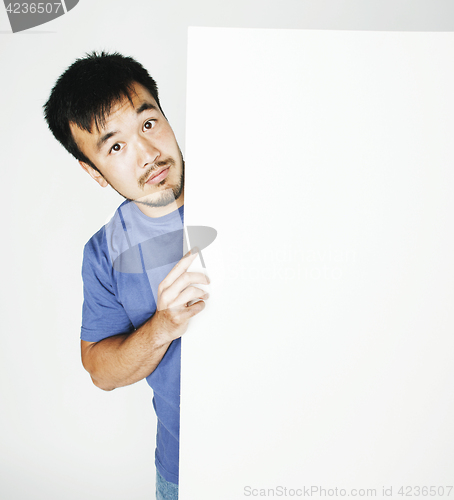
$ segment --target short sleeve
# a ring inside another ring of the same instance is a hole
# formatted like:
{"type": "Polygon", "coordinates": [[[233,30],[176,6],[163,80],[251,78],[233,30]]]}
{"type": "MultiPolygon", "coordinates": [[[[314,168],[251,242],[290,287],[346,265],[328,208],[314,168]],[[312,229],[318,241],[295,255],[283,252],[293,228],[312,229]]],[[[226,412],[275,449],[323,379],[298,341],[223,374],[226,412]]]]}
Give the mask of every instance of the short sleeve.
{"type": "Polygon", "coordinates": [[[82,270],[84,297],[82,316],[81,339],[85,341],[96,342],[108,337],[119,334],[132,332],[134,328],[124,308],[115,295],[115,287],[112,268],[106,243],[105,228],[101,228],[90,240],[85,246],[83,259],[82,270]]]}

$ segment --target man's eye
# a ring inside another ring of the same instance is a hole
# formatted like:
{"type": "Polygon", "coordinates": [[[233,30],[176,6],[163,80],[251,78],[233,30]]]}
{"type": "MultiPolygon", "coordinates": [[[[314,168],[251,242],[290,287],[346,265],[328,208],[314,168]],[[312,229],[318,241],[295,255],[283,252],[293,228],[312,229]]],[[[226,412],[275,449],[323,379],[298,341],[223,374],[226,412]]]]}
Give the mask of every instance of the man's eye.
{"type": "Polygon", "coordinates": [[[114,144],[110,150],[110,152],[117,152],[121,150],[121,145],[119,143],[115,143],[117,144],[114,144]]]}
{"type": "Polygon", "coordinates": [[[150,119],[144,123],[144,129],[148,130],[152,129],[155,125],[156,120],[154,119],[150,119]]]}

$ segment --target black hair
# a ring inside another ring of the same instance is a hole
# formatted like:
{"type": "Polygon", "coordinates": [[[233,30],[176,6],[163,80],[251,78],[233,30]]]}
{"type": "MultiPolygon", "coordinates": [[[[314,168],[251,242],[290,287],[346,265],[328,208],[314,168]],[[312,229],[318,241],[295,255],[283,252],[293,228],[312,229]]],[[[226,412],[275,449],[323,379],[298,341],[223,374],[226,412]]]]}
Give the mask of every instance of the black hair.
{"type": "Polygon", "coordinates": [[[86,156],[80,150],[73,137],[70,128],[70,122],[91,133],[93,126],[98,129],[103,127],[113,105],[127,97],[131,102],[131,87],[135,81],[144,86],[151,94],[162,111],[159,101],[157,84],[143,66],[131,57],[126,57],[118,53],[92,52],[84,57],[76,60],[58,79],[44,107],[44,113],[46,121],[55,138],[77,159],[86,163],[98,170],[86,156]]]}

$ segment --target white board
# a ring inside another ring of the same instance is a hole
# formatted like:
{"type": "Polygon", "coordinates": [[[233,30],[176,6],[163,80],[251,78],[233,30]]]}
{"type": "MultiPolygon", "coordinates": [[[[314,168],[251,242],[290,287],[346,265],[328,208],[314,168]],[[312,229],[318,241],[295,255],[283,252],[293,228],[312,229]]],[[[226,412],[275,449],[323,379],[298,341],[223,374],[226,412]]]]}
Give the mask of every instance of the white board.
{"type": "Polygon", "coordinates": [[[194,320],[183,339],[181,423],[180,492],[181,500],[235,500],[250,496],[304,496],[311,487],[312,496],[347,496],[374,488],[377,496],[401,497],[399,490],[417,497],[416,487],[443,487],[445,497],[454,482],[454,362],[454,239],[453,234],[454,212],[454,34],[190,28],[189,32],[185,223],[216,228],[218,239],[202,252],[212,284],[207,309],[194,320]]]}

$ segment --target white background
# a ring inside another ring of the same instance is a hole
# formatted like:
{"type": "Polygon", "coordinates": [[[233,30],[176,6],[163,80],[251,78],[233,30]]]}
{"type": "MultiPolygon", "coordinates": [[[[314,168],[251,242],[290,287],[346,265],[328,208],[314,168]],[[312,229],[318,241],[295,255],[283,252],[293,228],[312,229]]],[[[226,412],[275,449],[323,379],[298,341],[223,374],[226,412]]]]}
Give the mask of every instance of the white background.
{"type": "Polygon", "coordinates": [[[23,33],[11,34],[5,10],[0,5],[0,57],[1,79],[0,108],[0,160],[3,191],[1,332],[0,369],[1,410],[0,415],[0,495],[11,500],[34,498],[100,499],[151,498],[154,481],[154,444],[155,420],[151,404],[151,393],[145,382],[106,394],[92,386],[80,363],[79,332],[82,292],[80,269],[83,245],[106,220],[121,201],[114,191],[100,189],[56,142],[46,128],[41,109],[56,79],[73,60],[92,50],[116,50],[135,57],[148,68],[159,84],[162,104],[184,151],[187,26],[229,26],[263,28],[454,30],[453,8],[451,1],[297,1],[205,1],[176,1],[138,0],[123,2],[81,0],[68,14],[50,23],[23,33]]]}
{"type": "Polygon", "coordinates": [[[218,239],[202,253],[212,282],[207,308],[183,338],[180,499],[186,500],[223,500],[241,499],[279,486],[296,489],[315,485],[331,488],[359,489],[393,487],[395,499],[401,486],[451,486],[454,478],[454,363],[454,230],[454,145],[454,38],[453,34],[256,30],[190,29],[188,62],[187,155],[188,172],[185,221],[188,226],[203,220],[218,231],[218,239]]]}

